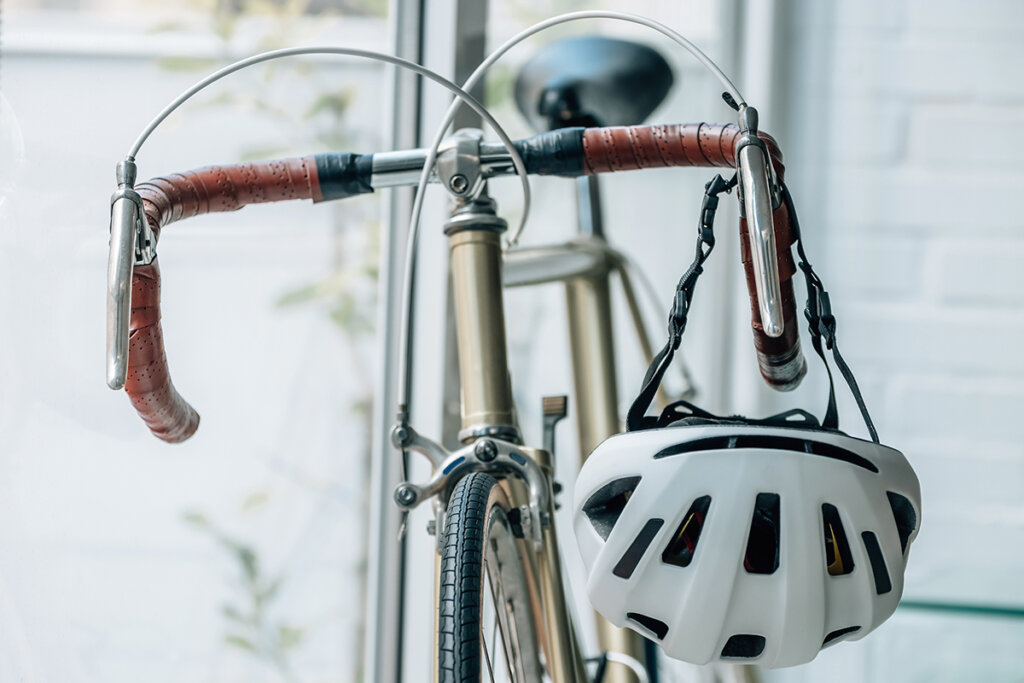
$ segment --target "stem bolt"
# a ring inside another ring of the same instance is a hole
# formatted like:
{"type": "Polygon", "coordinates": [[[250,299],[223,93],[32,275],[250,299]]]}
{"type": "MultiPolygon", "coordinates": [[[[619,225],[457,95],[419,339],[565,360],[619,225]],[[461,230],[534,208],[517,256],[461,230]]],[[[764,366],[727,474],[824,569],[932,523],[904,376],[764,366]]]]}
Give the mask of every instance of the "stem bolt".
{"type": "Polygon", "coordinates": [[[449,181],[449,186],[452,191],[457,194],[463,194],[468,188],[468,180],[463,174],[454,174],[449,181]]]}
{"type": "Polygon", "coordinates": [[[495,459],[498,453],[495,443],[490,439],[484,439],[477,442],[474,449],[474,452],[478,459],[483,462],[489,462],[495,459]]]}

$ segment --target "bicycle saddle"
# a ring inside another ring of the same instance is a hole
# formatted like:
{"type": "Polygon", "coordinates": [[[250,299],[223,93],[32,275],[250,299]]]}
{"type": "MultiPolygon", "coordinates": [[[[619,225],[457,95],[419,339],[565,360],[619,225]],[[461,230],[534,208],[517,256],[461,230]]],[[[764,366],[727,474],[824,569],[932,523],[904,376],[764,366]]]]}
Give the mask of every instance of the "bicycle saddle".
{"type": "Polygon", "coordinates": [[[542,131],[575,126],[608,126],[636,124],[642,122],[663,100],[673,82],[672,70],[662,56],[652,48],[633,42],[599,36],[586,36],[556,41],[545,46],[521,68],[515,84],[515,98],[519,110],[535,129],[542,131]]]}

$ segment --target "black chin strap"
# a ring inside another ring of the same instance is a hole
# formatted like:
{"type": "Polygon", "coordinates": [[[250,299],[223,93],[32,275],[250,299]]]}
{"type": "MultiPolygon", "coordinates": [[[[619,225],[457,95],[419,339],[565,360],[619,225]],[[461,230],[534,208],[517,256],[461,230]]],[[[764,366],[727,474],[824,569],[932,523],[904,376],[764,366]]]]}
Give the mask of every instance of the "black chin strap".
{"type": "Polygon", "coordinates": [[[782,184],[782,197],[788,209],[792,230],[797,240],[797,250],[800,261],[798,265],[805,276],[807,291],[807,301],[805,313],[813,347],[825,366],[829,381],[829,398],[826,413],[821,425],[828,429],[838,429],[839,421],[833,377],[824,349],[832,351],[836,365],[845,379],[856,402],[872,439],[875,443],[879,443],[878,435],[852,371],[839,352],[836,337],[837,321],[831,310],[830,298],[821,280],[815,272],[806,255],[794,203],[786,185],[782,184]]]}
{"type": "Polygon", "coordinates": [[[715,245],[713,226],[721,192],[730,192],[738,180],[735,174],[728,182],[718,174],[705,185],[705,192],[700,214],[695,258],[678,283],[668,323],[669,340],[653,359],[644,378],[642,388],[627,413],[627,431],[635,431],[658,426],[658,417],[645,415],[680,343],[687,322],[688,312],[697,280],[703,272],[703,266],[715,245]]]}
{"type": "MultiPolygon", "coordinates": [[[[667,406],[661,417],[645,415],[680,343],[697,279],[703,272],[703,266],[714,246],[713,223],[721,192],[729,192],[736,183],[736,176],[727,182],[717,174],[706,186],[701,210],[695,258],[678,283],[668,326],[669,336],[668,342],[654,358],[644,378],[642,388],[627,413],[627,431],[635,431],[665,426],[680,417],[677,413],[680,402],[667,406]]],[[[788,209],[792,229],[796,238],[800,269],[805,275],[808,296],[805,314],[809,324],[812,346],[825,366],[829,381],[829,398],[825,416],[821,424],[824,429],[838,430],[839,422],[833,375],[824,350],[831,350],[835,362],[855,399],[873,441],[878,443],[879,439],[857,383],[850,368],[840,354],[836,340],[836,319],[832,312],[828,293],[806,256],[794,204],[787,187],[782,184],[782,197],[788,209]]],[[[689,404],[685,404],[687,408],[701,410],[689,404]]]]}

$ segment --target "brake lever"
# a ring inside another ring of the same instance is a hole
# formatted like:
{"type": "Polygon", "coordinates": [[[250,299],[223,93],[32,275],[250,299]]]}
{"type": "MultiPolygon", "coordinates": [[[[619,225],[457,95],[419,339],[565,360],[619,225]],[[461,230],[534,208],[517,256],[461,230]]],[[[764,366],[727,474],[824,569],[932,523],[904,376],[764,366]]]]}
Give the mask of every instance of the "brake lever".
{"type": "Polygon", "coordinates": [[[134,189],[137,169],[134,161],[127,159],[118,163],[116,172],[118,187],[111,197],[110,233],[107,286],[106,382],[111,389],[118,390],[124,387],[127,377],[131,305],[131,290],[134,267],[140,265],[149,265],[155,258],[155,237],[146,217],[141,197],[134,189]]]}
{"type": "Polygon", "coordinates": [[[775,236],[773,213],[777,206],[773,168],[769,160],[765,143],[757,136],[758,116],[756,110],[749,106],[741,106],[739,114],[741,132],[736,144],[736,150],[743,202],[762,327],[766,335],[773,338],[781,336],[784,330],[780,277],[778,265],[778,253],[775,236]]]}

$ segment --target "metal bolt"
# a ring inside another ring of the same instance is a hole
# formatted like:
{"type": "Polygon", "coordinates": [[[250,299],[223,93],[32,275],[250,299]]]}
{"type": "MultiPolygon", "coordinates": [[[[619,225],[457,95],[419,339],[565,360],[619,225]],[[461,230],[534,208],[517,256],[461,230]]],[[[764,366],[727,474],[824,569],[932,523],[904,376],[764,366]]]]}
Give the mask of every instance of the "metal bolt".
{"type": "Polygon", "coordinates": [[[463,174],[455,174],[450,178],[449,185],[450,189],[457,194],[462,194],[468,189],[468,180],[463,174]]]}
{"type": "Polygon", "coordinates": [[[495,459],[498,453],[495,443],[489,439],[484,439],[477,442],[474,451],[478,459],[483,462],[489,462],[495,459]]]}
{"type": "Polygon", "coordinates": [[[396,447],[400,447],[407,443],[409,436],[407,428],[401,425],[396,425],[392,432],[392,442],[396,447]]]}
{"type": "Polygon", "coordinates": [[[407,484],[402,484],[396,488],[394,496],[395,500],[400,507],[407,507],[412,505],[416,502],[417,494],[413,487],[407,484]]]}

